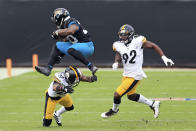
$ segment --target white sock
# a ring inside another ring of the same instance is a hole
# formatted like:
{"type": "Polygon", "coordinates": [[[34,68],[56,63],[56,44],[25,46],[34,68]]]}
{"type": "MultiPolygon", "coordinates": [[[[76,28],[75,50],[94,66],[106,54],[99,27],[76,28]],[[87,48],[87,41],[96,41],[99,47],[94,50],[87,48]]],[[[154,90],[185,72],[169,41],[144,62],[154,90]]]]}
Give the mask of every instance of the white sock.
{"type": "Polygon", "coordinates": [[[139,100],[137,102],[149,105],[150,106],[152,106],[153,101],[147,98],[140,94],[139,100]]]}
{"type": "Polygon", "coordinates": [[[113,103],[113,106],[112,110],[116,112],[117,112],[118,108],[119,108],[120,104],[117,104],[113,103]]]}
{"type": "Polygon", "coordinates": [[[56,111],[56,115],[59,116],[63,113],[67,111],[64,107],[63,105],[59,110],[56,111]]]}

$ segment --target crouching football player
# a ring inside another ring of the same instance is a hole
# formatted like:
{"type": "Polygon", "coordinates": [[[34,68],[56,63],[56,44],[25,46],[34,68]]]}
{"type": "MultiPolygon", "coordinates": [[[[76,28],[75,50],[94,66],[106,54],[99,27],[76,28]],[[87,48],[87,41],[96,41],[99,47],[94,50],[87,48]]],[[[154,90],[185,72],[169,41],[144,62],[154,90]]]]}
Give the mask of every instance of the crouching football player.
{"type": "Polygon", "coordinates": [[[80,81],[92,82],[97,81],[97,77],[95,75],[91,76],[83,76],[79,69],[73,66],[70,66],[65,69],[65,72],[60,72],[56,73],[54,77],[54,81],[52,81],[46,93],[45,106],[43,122],[43,126],[49,127],[51,124],[53,116],[58,126],[62,126],[61,119],[61,114],[67,111],[70,111],[74,109],[71,96],[68,94],[74,92],[73,86],[74,87],[78,85],[80,81]],[[55,109],[57,103],[58,103],[63,106],[58,110],[56,112],[55,109]]]}

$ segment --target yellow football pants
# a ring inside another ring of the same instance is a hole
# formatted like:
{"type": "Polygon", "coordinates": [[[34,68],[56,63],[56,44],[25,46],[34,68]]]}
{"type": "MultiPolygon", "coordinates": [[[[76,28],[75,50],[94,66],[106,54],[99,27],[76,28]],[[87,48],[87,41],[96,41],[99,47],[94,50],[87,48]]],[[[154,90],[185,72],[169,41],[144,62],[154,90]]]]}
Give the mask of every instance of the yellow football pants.
{"type": "Polygon", "coordinates": [[[133,79],[135,78],[127,77],[123,77],[122,79],[122,83],[120,85],[116,90],[117,93],[121,96],[126,95],[124,94],[131,95],[133,94],[136,93],[136,89],[140,81],[138,80],[133,79]]]}
{"type": "Polygon", "coordinates": [[[62,97],[57,100],[52,99],[48,94],[47,92],[46,94],[45,105],[44,118],[47,119],[51,119],[53,118],[53,114],[55,110],[56,104],[58,103],[63,106],[66,107],[71,107],[73,104],[71,97],[69,94],[67,94],[63,97],[62,97]]]}

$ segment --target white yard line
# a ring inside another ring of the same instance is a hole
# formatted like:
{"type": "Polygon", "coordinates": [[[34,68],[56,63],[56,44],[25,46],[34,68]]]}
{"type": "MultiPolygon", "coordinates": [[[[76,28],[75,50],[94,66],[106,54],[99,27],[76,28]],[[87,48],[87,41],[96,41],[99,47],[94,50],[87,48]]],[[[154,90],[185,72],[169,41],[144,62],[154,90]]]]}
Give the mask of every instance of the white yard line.
{"type": "MultiPolygon", "coordinates": [[[[158,71],[167,72],[183,72],[181,71],[186,72],[196,72],[196,68],[144,68],[144,71],[147,72],[160,72],[158,71]]],[[[20,67],[22,68],[12,68],[12,76],[15,76],[23,74],[27,72],[31,72],[34,70],[30,67],[28,68],[24,68],[20,67]]],[[[8,78],[7,71],[7,69],[5,68],[0,68],[0,80],[7,78],[8,78]]],[[[124,71],[122,70],[124,69],[120,68],[116,70],[112,70],[112,68],[99,68],[98,72],[99,71],[124,71]]],[[[54,71],[64,71],[65,68],[54,68],[54,71]]],[[[82,70],[80,71],[89,71],[89,69],[85,68],[78,68],[82,70]]]]}
{"type": "MultiPolygon", "coordinates": [[[[196,68],[170,68],[164,67],[166,68],[143,68],[144,71],[149,72],[196,72],[196,68]]],[[[119,68],[116,70],[111,69],[113,68],[98,68],[98,72],[101,71],[123,71],[123,68],[119,68]]],[[[53,68],[57,71],[62,71],[66,68],[53,68]]],[[[90,71],[88,70],[90,69],[86,68],[82,67],[84,68],[79,68],[80,70],[85,71],[90,71]]]]}
{"type": "MultiPolygon", "coordinates": [[[[27,72],[31,72],[34,70],[31,68],[12,68],[12,76],[17,76],[23,74],[27,72]]],[[[5,68],[0,68],[0,80],[8,78],[7,69],[5,68]]]]}
{"type": "MultiPolygon", "coordinates": [[[[117,114],[143,114],[141,113],[146,114],[153,114],[151,110],[149,109],[151,111],[146,112],[148,111],[139,111],[135,112],[137,111],[122,112],[122,111],[117,114]]],[[[196,114],[196,112],[161,112],[164,114],[181,114],[192,115],[196,114]]],[[[100,114],[103,112],[99,112],[93,111],[95,112],[83,112],[79,111],[79,112],[77,111],[73,111],[75,112],[68,112],[71,114],[100,114]]],[[[22,114],[29,114],[29,112],[8,112],[7,114],[9,115],[22,114]]],[[[42,114],[42,112],[30,112],[33,114],[42,114]]],[[[191,121],[189,120],[179,120],[182,121],[191,121]]],[[[173,121],[171,120],[167,120],[168,121],[173,121]]],[[[180,121],[178,120],[173,120],[176,121],[180,121]]],[[[132,120],[130,121],[134,121],[136,120],[132,120]]],[[[165,120],[161,120],[161,121],[165,121],[165,120]]],[[[192,120],[195,121],[196,123],[196,120],[192,120]]],[[[120,120],[123,121],[125,120],[120,120]]],[[[157,119],[156,121],[158,121],[157,119]]]]}
{"type": "Polygon", "coordinates": [[[172,97],[168,98],[150,98],[154,100],[165,101],[195,101],[196,99],[196,98],[179,98],[172,97]]]}

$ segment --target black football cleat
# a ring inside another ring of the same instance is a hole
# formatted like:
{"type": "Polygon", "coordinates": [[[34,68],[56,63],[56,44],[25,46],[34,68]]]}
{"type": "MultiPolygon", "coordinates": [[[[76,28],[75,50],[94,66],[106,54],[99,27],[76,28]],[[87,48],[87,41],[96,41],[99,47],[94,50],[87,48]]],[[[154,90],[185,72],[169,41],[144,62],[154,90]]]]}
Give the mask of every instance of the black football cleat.
{"type": "Polygon", "coordinates": [[[36,71],[47,76],[49,76],[51,72],[51,69],[49,67],[45,67],[35,66],[36,71]]]}
{"type": "Polygon", "coordinates": [[[116,112],[111,109],[107,112],[105,112],[101,114],[101,117],[104,118],[108,118],[116,114],[119,110],[119,108],[116,112]]]}
{"type": "Polygon", "coordinates": [[[89,68],[93,75],[95,74],[98,69],[96,66],[93,65],[89,67],[89,68]]]}
{"type": "Polygon", "coordinates": [[[61,120],[61,116],[57,116],[56,114],[56,110],[53,115],[54,118],[58,126],[62,126],[61,120]]]}

